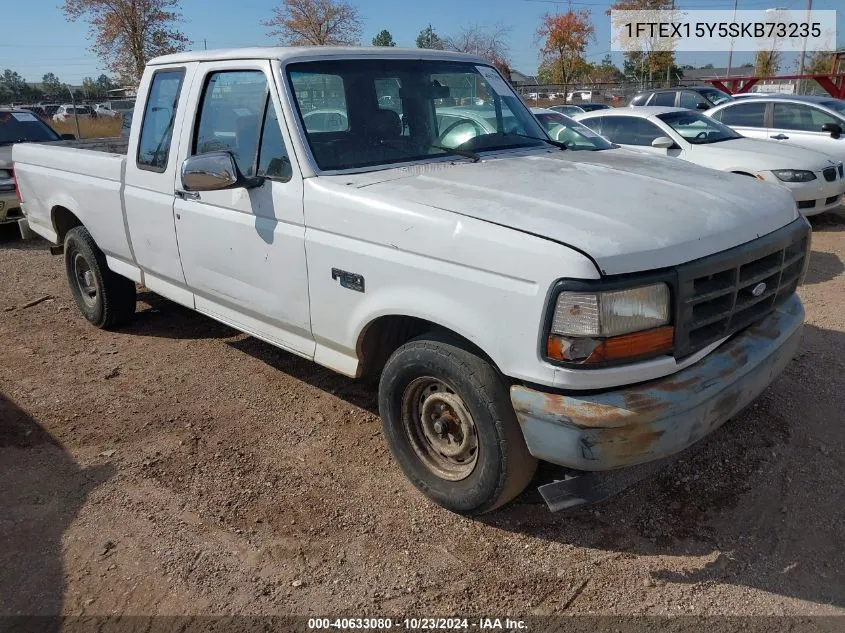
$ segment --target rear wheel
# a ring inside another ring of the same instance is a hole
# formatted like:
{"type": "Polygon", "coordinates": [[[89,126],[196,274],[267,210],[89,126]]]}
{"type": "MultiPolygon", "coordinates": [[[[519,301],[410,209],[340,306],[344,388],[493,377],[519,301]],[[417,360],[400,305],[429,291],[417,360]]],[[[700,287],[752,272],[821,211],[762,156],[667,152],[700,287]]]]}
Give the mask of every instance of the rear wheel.
{"type": "Polygon", "coordinates": [[[442,336],[424,335],[400,347],[389,359],[382,373],[379,389],[379,406],[386,438],[392,454],[413,484],[436,503],[455,512],[472,515],[493,510],[514,498],[529,484],[538,463],[528,452],[509,398],[507,387],[502,377],[490,363],[458,342],[442,336]]]}
{"type": "Polygon", "coordinates": [[[136,305],[136,290],[134,282],[115,273],[108,268],[104,256],[85,227],[77,226],[70,230],[65,237],[64,247],[66,272],[72,295],[79,310],[93,325],[106,329],[117,327],[129,322],[134,314],[136,305]]]}

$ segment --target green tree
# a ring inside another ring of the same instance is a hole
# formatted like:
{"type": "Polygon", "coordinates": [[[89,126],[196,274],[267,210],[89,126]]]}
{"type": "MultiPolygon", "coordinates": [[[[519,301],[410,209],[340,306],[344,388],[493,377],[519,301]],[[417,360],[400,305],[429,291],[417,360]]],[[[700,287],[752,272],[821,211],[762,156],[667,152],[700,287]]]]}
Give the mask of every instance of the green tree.
{"type": "Polygon", "coordinates": [[[25,100],[29,91],[29,87],[22,76],[18,73],[9,69],[5,69],[0,79],[0,102],[9,102],[25,100]]]}
{"type": "Polygon", "coordinates": [[[395,47],[396,45],[389,31],[385,29],[377,34],[372,40],[372,46],[391,47],[395,47]]]}
{"type": "Polygon", "coordinates": [[[87,99],[94,98],[99,96],[99,89],[93,77],[87,76],[82,79],[82,90],[87,99]]]}
{"type": "Polygon", "coordinates": [[[48,72],[42,76],[42,86],[43,92],[51,97],[56,97],[62,94],[65,89],[64,85],[53,72],[48,72]]]}
{"type": "Polygon", "coordinates": [[[421,30],[416,39],[416,46],[419,48],[439,50],[444,50],[444,43],[434,30],[430,23],[428,26],[421,30]]]}

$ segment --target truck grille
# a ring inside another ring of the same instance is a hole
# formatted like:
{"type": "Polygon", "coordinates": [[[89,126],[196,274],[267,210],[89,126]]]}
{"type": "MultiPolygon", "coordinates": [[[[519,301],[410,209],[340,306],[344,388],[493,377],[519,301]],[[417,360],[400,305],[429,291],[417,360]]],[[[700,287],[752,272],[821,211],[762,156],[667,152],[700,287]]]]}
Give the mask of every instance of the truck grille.
{"type": "Polygon", "coordinates": [[[836,167],[830,167],[824,169],[822,173],[826,181],[831,182],[836,181],[837,171],[836,167]]]}
{"type": "Polygon", "coordinates": [[[691,262],[678,267],[678,295],[676,299],[675,357],[683,358],[758,321],[770,313],[796,290],[805,268],[810,231],[806,221],[799,219],[782,229],[736,248],[691,262]]]}

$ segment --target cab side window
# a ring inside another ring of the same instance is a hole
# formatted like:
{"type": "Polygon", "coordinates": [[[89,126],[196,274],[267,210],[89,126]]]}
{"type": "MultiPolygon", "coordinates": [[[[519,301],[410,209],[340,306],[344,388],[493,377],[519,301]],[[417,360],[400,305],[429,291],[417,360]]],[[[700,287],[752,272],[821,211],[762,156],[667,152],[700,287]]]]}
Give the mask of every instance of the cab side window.
{"type": "Polygon", "coordinates": [[[824,112],[806,105],[790,103],[775,103],[773,107],[773,128],[801,131],[821,132],[822,126],[826,123],[837,123],[834,118],[824,112]]]}
{"type": "Polygon", "coordinates": [[[701,95],[692,91],[682,91],[680,94],[679,107],[689,109],[697,109],[699,103],[705,103],[708,101],[701,95]]]}
{"type": "Polygon", "coordinates": [[[622,116],[606,117],[602,126],[601,134],[611,142],[624,145],[650,146],[653,140],[661,136],[667,136],[656,125],[642,118],[622,116]]]}
{"type": "Polygon", "coordinates": [[[676,91],[668,91],[666,92],[661,92],[655,93],[648,105],[651,106],[666,106],[673,107],[675,104],[676,91]]]}
{"type": "Polygon", "coordinates": [[[766,102],[756,102],[738,103],[725,108],[714,114],[714,118],[729,126],[747,127],[762,128],[766,127],[764,121],[766,106],[766,102]]]}
{"type": "Polygon", "coordinates": [[[153,77],[149,90],[149,95],[144,110],[136,160],[137,166],[141,169],[159,172],[164,172],[167,166],[177,107],[184,74],[183,68],[156,72],[153,77]]]}
{"type": "Polygon", "coordinates": [[[266,78],[263,72],[254,70],[212,72],[208,75],[202,96],[192,151],[193,155],[226,150],[231,153],[241,173],[248,177],[255,175],[261,129],[269,92],[266,78]]]}
{"type": "Polygon", "coordinates": [[[292,167],[281,131],[279,120],[272,102],[268,95],[266,103],[258,156],[257,175],[281,181],[287,181],[291,179],[292,173],[292,167]]]}

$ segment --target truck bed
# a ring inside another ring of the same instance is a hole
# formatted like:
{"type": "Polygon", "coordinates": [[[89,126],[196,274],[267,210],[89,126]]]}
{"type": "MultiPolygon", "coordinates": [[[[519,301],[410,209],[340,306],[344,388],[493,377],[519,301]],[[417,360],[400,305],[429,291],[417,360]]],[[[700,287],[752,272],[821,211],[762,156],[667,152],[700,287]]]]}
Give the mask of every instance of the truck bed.
{"type": "Polygon", "coordinates": [[[97,243],[106,255],[129,261],[131,256],[123,215],[123,178],[128,144],[123,138],[71,140],[52,143],[28,143],[14,145],[12,154],[16,177],[24,205],[24,211],[32,230],[51,242],[59,241],[56,218],[67,210],[72,210],[88,228],[97,243]]]}

